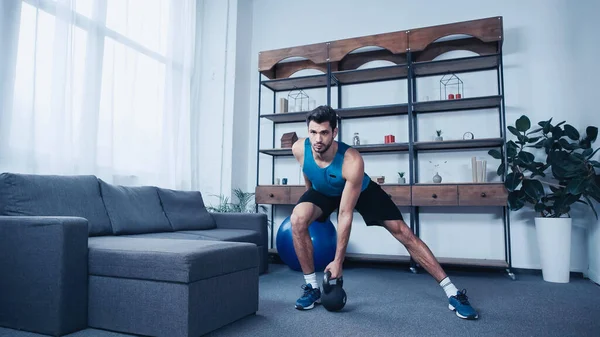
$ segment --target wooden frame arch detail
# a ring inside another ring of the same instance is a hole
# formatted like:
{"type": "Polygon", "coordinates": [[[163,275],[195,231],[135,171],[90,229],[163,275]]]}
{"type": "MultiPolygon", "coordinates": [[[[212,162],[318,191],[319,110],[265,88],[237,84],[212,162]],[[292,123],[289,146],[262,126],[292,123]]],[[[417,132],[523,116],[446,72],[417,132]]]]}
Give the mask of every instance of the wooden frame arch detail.
{"type": "Polygon", "coordinates": [[[453,35],[468,35],[478,39],[485,43],[502,41],[503,37],[503,21],[502,17],[492,17],[488,18],[461,22],[421,28],[409,31],[408,36],[408,45],[411,52],[416,52],[425,50],[431,44],[441,38],[453,35]]]}
{"type": "Polygon", "coordinates": [[[259,52],[259,71],[264,75],[270,79],[281,78],[285,78],[300,70],[307,69],[317,69],[326,72],[327,68],[326,64],[328,60],[328,48],[327,43],[318,43],[309,45],[299,46],[259,52]],[[293,62],[280,62],[286,59],[300,56],[304,60],[293,62]]]}
{"type": "Polygon", "coordinates": [[[495,54],[499,52],[497,44],[494,42],[484,42],[474,37],[468,38],[457,40],[453,40],[437,43],[429,44],[424,50],[415,53],[414,62],[422,62],[431,61],[443,54],[452,51],[469,51],[477,54],[480,56],[495,54]]]}

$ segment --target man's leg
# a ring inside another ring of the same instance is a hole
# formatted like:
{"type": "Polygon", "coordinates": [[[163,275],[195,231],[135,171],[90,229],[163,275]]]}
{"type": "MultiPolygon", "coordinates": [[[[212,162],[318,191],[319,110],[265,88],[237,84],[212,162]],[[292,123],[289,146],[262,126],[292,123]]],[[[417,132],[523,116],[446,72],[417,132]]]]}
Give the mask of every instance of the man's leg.
{"type": "Polygon", "coordinates": [[[295,206],[291,216],[291,220],[293,240],[295,251],[303,272],[306,275],[314,273],[313,245],[310,236],[308,229],[311,223],[321,216],[322,212],[320,208],[309,202],[302,202],[295,206]]]}
{"type": "Polygon", "coordinates": [[[401,243],[406,247],[412,258],[424,268],[438,283],[447,277],[446,274],[429,248],[421,239],[414,235],[409,226],[402,220],[386,220],[383,222],[385,228],[401,243]]]}
{"type": "Polygon", "coordinates": [[[295,308],[299,310],[305,310],[312,309],[315,303],[319,303],[321,295],[314,268],[313,245],[308,228],[312,222],[318,219],[329,216],[331,212],[333,203],[327,198],[313,190],[309,190],[302,196],[292,212],[291,218],[293,242],[295,251],[303,272],[305,282],[302,286],[303,294],[295,303],[295,308]]]}
{"type": "Polygon", "coordinates": [[[413,259],[423,267],[437,281],[444,291],[449,300],[449,308],[456,311],[457,316],[463,318],[474,319],[478,318],[478,314],[470,305],[466,296],[465,292],[459,292],[449,279],[433,254],[426,244],[412,232],[410,228],[404,221],[401,213],[388,194],[377,184],[370,184],[364,192],[360,196],[356,207],[363,217],[368,225],[381,225],[387,229],[397,240],[405,246],[413,259]]]}

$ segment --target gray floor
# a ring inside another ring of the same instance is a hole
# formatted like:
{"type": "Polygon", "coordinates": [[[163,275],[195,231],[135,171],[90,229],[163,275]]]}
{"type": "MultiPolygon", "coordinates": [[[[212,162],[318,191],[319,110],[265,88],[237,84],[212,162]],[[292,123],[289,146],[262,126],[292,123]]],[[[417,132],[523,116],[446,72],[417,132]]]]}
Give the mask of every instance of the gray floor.
{"type": "MultiPolygon", "coordinates": [[[[480,319],[476,321],[461,320],[447,309],[447,301],[442,290],[428,274],[413,274],[402,268],[353,266],[344,270],[344,287],[348,294],[348,302],[343,312],[332,313],[319,306],[310,311],[302,312],[293,309],[293,303],[301,292],[302,275],[282,265],[270,265],[270,273],[260,277],[260,308],[258,313],[212,333],[211,337],[226,336],[368,336],[498,336],[502,335],[529,336],[600,336],[600,286],[582,278],[573,278],[569,284],[555,284],[544,282],[540,275],[520,274],[514,282],[501,273],[463,272],[447,272],[457,287],[466,288],[473,305],[480,310],[480,319]]],[[[125,335],[91,329],[68,336],[73,337],[116,337],[125,335]]],[[[0,328],[0,336],[31,337],[39,335],[14,331],[0,328]]]]}

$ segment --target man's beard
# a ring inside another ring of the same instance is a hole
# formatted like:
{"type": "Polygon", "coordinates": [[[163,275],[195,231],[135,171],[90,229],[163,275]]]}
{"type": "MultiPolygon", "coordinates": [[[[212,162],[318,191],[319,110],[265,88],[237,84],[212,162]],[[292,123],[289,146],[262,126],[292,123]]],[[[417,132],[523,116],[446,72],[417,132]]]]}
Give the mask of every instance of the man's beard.
{"type": "Polygon", "coordinates": [[[319,143],[323,145],[322,146],[321,149],[317,149],[316,147],[316,143],[314,146],[313,144],[313,150],[318,153],[321,154],[326,152],[331,146],[333,142],[333,141],[328,144],[323,143],[319,143]]]}

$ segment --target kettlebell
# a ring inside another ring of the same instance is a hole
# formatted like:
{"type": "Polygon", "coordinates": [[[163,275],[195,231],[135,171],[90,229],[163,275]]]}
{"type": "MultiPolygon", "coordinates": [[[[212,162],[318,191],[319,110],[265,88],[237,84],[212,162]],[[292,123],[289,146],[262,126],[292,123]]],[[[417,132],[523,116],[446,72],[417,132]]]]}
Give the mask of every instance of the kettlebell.
{"type": "Polygon", "coordinates": [[[336,279],[331,279],[331,272],[327,271],[324,275],[323,285],[322,286],[323,292],[321,298],[321,304],[329,311],[339,311],[344,307],[346,303],[347,297],[346,293],[343,288],[343,276],[336,279]],[[335,284],[331,285],[330,281],[335,280],[335,284]]]}

